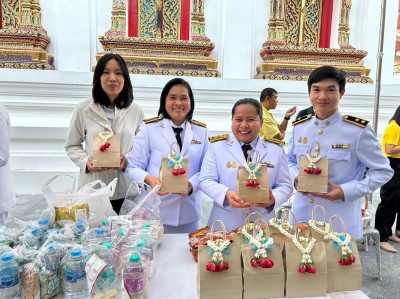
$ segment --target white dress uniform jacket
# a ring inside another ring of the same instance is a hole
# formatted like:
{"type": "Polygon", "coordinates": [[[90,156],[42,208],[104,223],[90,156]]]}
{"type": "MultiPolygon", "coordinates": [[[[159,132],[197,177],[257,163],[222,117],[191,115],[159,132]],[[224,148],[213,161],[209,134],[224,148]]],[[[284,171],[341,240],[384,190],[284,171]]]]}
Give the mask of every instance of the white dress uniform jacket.
{"type": "MultiPolygon", "coordinates": [[[[193,187],[193,191],[191,195],[185,196],[177,194],[168,194],[161,197],[161,204],[160,208],[161,218],[165,225],[176,226],[191,223],[197,221],[201,218],[201,193],[199,189],[199,173],[203,159],[208,147],[208,129],[192,122],[186,121],[182,127],[184,126],[184,137],[182,141],[182,155],[188,159],[188,172],[189,180],[193,187]]],[[[159,117],[152,121],[141,125],[139,133],[134,137],[134,145],[129,158],[129,163],[125,174],[132,180],[144,181],[145,177],[149,174],[159,178],[159,171],[162,159],[167,157],[170,152],[170,144],[177,141],[170,120],[159,117]]]]}
{"type": "Polygon", "coordinates": [[[266,209],[257,207],[243,209],[239,208],[232,208],[225,196],[229,189],[236,191],[236,186],[238,166],[244,166],[246,162],[244,155],[239,142],[234,136],[230,136],[223,140],[212,142],[204,160],[200,175],[200,187],[203,192],[214,200],[212,210],[207,224],[210,225],[216,220],[222,220],[228,230],[233,230],[245,224],[246,214],[256,211],[260,212],[265,220],[268,220],[275,215],[271,212],[280,207],[283,203],[287,201],[291,194],[293,189],[290,179],[288,167],[284,151],[282,146],[267,141],[259,137],[257,144],[255,149],[260,153],[260,161],[269,163],[275,167],[268,167],[269,187],[272,191],[275,198],[275,205],[266,209]]]}
{"type": "MultiPolygon", "coordinates": [[[[294,179],[299,173],[299,158],[307,154],[312,144],[317,141],[320,143],[320,153],[322,157],[329,159],[328,173],[328,181],[341,186],[343,190],[345,198],[340,200],[331,201],[315,197],[310,195],[304,196],[298,191],[295,196],[292,207],[298,221],[307,221],[311,219],[312,210],[315,205],[322,205],[326,210],[328,219],[333,215],[338,215],[342,217],[345,223],[347,232],[356,239],[361,238],[363,234],[362,229],[361,203],[360,198],[375,191],[392,177],[393,173],[388,160],[383,153],[372,127],[364,120],[350,116],[342,116],[339,110],[327,119],[321,121],[314,116],[308,118],[294,125],[292,138],[289,144],[287,155],[291,178],[294,185],[294,179]],[[363,177],[366,167],[370,168],[364,180],[363,177]]],[[[336,222],[335,230],[341,231],[341,226],[336,222]]]]}
{"type": "Polygon", "coordinates": [[[118,170],[110,170],[102,172],[89,172],[86,167],[88,159],[93,154],[93,137],[105,130],[120,136],[120,148],[121,154],[124,154],[127,162],[131,150],[133,137],[137,133],[144,118],[144,114],[142,108],[133,101],[129,107],[122,109],[115,108],[115,118],[112,127],[101,105],[93,102],[93,99],[89,99],[82,102],[77,105],[72,117],[68,135],[66,140],[65,147],[68,156],[76,165],[80,167],[79,184],[79,188],[86,184],[95,180],[100,180],[108,185],[113,179],[118,178],[116,189],[114,195],[109,199],[120,199],[125,198],[130,182],[122,171],[118,170]],[[86,145],[83,147],[83,141],[86,145]]]}
{"type": "Polygon", "coordinates": [[[0,213],[5,213],[9,211],[15,203],[15,198],[13,186],[11,178],[11,171],[9,161],[9,148],[11,136],[11,129],[9,117],[5,107],[0,104],[0,195],[0,213]]]}

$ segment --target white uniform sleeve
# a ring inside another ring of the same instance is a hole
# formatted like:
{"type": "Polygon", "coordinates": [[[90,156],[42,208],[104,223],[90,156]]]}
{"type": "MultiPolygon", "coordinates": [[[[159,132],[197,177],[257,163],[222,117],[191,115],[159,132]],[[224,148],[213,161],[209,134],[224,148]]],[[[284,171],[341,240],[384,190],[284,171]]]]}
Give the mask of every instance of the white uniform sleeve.
{"type": "Polygon", "coordinates": [[[291,180],[289,173],[288,164],[285,157],[284,150],[282,149],[278,165],[279,165],[279,168],[274,185],[272,187],[272,191],[275,198],[275,202],[274,209],[278,209],[284,203],[288,200],[291,195],[293,191],[291,180]]]}
{"type": "MultiPolygon", "coordinates": [[[[196,193],[200,188],[200,172],[196,172],[190,179],[189,177],[189,180],[192,185],[192,193],[196,193]]],[[[204,159],[205,156],[209,146],[208,135],[208,129],[204,130],[206,131],[204,138],[204,146],[201,155],[200,164],[200,168],[203,163],[204,159]]]]}
{"type": "Polygon", "coordinates": [[[288,150],[286,156],[287,161],[289,170],[290,178],[292,182],[292,186],[294,186],[294,182],[296,177],[297,177],[299,172],[299,168],[297,160],[297,158],[294,154],[294,142],[293,137],[292,137],[289,142],[288,150]]]}
{"type": "Polygon", "coordinates": [[[10,132],[10,123],[7,111],[6,112],[5,108],[0,106],[0,159],[0,167],[1,167],[7,164],[9,160],[9,151],[10,137],[11,139],[10,132]]]}

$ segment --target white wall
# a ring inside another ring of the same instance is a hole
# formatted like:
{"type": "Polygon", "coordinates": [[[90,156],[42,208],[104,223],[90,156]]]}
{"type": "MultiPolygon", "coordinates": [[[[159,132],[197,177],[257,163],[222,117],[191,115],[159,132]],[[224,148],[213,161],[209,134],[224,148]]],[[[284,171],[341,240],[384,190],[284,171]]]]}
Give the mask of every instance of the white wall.
{"type": "MultiPolygon", "coordinates": [[[[95,54],[103,51],[97,37],[109,30],[112,0],[40,0],[42,11],[42,23],[52,41],[47,51],[55,57],[55,71],[0,69],[0,102],[4,103],[9,111],[13,133],[11,148],[11,163],[15,188],[18,193],[40,193],[43,183],[54,174],[77,174],[78,168],[66,157],[63,145],[74,106],[91,95],[92,68],[95,64],[95,54]]],[[[261,90],[269,85],[279,91],[279,104],[274,114],[278,121],[282,120],[285,110],[296,104],[299,110],[309,106],[306,82],[254,80],[255,69],[262,61],[259,52],[267,37],[269,10],[269,1],[265,0],[239,0],[207,0],[205,4],[206,24],[206,35],[217,45],[211,57],[218,60],[222,78],[199,78],[185,77],[193,88],[196,101],[195,119],[207,123],[211,134],[220,134],[230,131],[230,110],[235,101],[244,97],[258,98],[261,90]]],[[[380,0],[353,1],[350,42],[354,47],[370,52],[364,64],[372,68],[371,77],[375,77],[378,37],[380,0]]],[[[397,6],[396,0],[388,0],[386,28],[382,94],[378,131],[382,132],[399,103],[400,78],[392,76],[397,6]]],[[[145,110],[146,117],[156,116],[161,89],[171,77],[159,76],[131,75],[135,99],[145,110]]],[[[342,112],[372,120],[375,85],[348,84],[345,96],[340,104],[342,112]]],[[[286,142],[290,137],[291,127],[289,127],[286,142]]]]}

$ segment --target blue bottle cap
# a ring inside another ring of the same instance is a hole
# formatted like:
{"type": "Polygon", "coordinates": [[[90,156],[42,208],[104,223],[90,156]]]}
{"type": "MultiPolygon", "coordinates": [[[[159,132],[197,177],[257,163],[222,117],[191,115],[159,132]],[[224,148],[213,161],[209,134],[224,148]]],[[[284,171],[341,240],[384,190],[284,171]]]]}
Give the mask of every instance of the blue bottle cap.
{"type": "Polygon", "coordinates": [[[51,243],[48,248],[50,252],[51,251],[55,251],[58,247],[58,244],[56,243],[51,243]]]}
{"type": "Polygon", "coordinates": [[[102,219],[102,226],[108,226],[109,224],[109,223],[108,219],[104,219],[103,221],[102,219]]]}
{"type": "Polygon", "coordinates": [[[96,235],[103,235],[104,233],[104,229],[102,228],[97,228],[95,231],[96,235]]]}
{"type": "Polygon", "coordinates": [[[80,221],[76,223],[76,227],[79,228],[83,228],[85,224],[84,221],[80,221]]]}
{"type": "Polygon", "coordinates": [[[142,228],[150,228],[150,224],[147,223],[143,223],[142,226],[142,228]]]}
{"type": "Polygon", "coordinates": [[[110,249],[112,248],[112,244],[108,242],[106,242],[101,245],[107,248],[110,249]]]}
{"type": "Polygon", "coordinates": [[[47,225],[48,224],[48,220],[46,219],[39,219],[38,223],[40,224],[38,225],[47,225]]]}
{"type": "Polygon", "coordinates": [[[75,249],[72,249],[71,253],[71,257],[79,257],[83,254],[82,253],[81,249],[77,248],[73,248],[75,249]]]}
{"type": "Polygon", "coordinates": [[[140,261],[140,256],[136,254],[134,254],[130,256],[130,262],[132,263],[136,263],[140,261]]]}
{"type": "Polygon", "coordinates": [[[38,233],[38,229],[36,228],[32,228],[31,231],[32,234],[35,235],[38,233]]]}
{"type": "Polygon", "coordinates": [[[145,245],[145,241],[143,240],[139,240],[136,242],[136,246],[139,247],[144,247],[145,245]]]}
{"type": "Polygon", "coordinates": [[[13,254],[11,253],[5,253],[1,255],[1,261],[3,262],[7,262],[12,260],[13,258],[13,254]]]}
{"type": "Polygon", "coordinates": [[[52,229],[51,228],[50,233],[55,234],[59,234],[60,232],[60,230],[58,229],[52,229]]]}
{"type": "Polygon", "coordinates": [[[128,235],[127,234],[127,232],[126,231],[121,229],[120,231],[119,229],[119,235],[124,236],[128,235]]]}

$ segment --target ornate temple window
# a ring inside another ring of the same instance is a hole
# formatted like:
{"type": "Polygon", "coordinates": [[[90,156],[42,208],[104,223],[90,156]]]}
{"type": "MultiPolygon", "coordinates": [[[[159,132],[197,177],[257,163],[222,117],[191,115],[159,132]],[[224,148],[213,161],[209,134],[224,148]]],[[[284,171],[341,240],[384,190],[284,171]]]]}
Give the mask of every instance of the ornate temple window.
{"type": "Polygon", "coordinates": [[[0,0],[0,13],[1,17],[0,30],[0,68],[30,69],[39,69],[54,70],[53,64],[53,57],[45,51],[50,41],[49,37],[41,24],[41,13],[40,5],[38,0],[0,0]]]}
{"type": "Polygon", "coordinates": [[[350,34],[349,19],[352,4],[352,0],[268,0],[270,4],[270,19],[268,25],[268,38],[260,52],[264,62],[257,67],[257,74],[255,78],[260,79],[285,80],[296,80],[301,81],[306,80],[313,69],[322,65],[334,65],[346,71],[350,82],[373,83],[369,77],[370,69],[361,65],[362,59],[367,55],[366,51],[357,50],[349,44],[349,38],[350,34]],[[331,44],[331,35],[333,30],[337,31],[339,49],[333,48],[331,44]],[[333,13],[335,2],[339,12],[337,29],[333,27],[333,13]]]}
{"type": "Polygon", "coordinates": [[[111,29],[99,38],[105,52],[97,54],[96,59],[109,52],[119,53],[126,60],[130,73],[141,74],[175,75],[184,76],[221,77],[217,69],[218,62],[208,57],[211,53],[215,46],[205,34],[204,0],[113,0],[111,29]]]}
{"type": "Polygon", "coordinates": [[[396,37],[395,52],[394,71],[396,73],[400,73],[400,0],[399,0],[398,13],[397,26],[396,37]]]}

